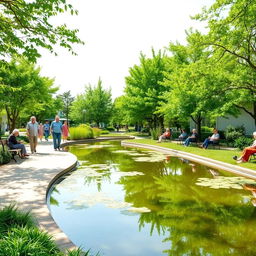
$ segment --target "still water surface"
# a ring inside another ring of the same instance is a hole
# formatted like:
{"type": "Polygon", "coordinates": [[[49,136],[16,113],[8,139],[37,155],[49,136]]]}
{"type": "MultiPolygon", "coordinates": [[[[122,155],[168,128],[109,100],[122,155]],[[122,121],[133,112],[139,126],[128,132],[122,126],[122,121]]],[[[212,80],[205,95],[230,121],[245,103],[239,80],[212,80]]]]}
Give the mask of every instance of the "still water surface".
{"type": "Polygon", "coordinates": [[[87,249],[91,248],[92,253],[100,252],[100,255],[113,256],[138,256],[179,255],[255,255],[256,233],[256,211],[253,205],[255,192],[254,193],[255,182],[251,180],[234,176],[223,171],[214,170],[192,162],[156,152],[121,147],[120,142],[111,141],[98,143],[70,146],[69,151],[77,156],[80,162],[79,169],[62,178],[60,182],[54,186],[49,198],[49,204],[53,218],[61,228],[76,245],[87,249]]]}

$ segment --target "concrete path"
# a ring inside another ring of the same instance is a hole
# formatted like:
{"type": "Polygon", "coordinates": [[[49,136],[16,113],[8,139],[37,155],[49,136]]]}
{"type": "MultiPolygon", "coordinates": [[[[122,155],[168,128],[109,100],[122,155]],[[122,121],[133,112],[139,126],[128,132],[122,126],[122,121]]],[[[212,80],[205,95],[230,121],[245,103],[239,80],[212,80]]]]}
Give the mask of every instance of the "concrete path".
{"type": "MultiPolygon", "coordinates": [[[[20,209],[25,210],[31,210],[37,220],[40,227],[44,229],[54,237],[61,250],[77,248],[59,228],[54,221],[47,206],[46,200],[46,196],[50,183],[56,176],[68,171],[76,166],[77,159],[73,154],[62,151],[59,152],[54,150],[51,142],[42,142],[38,144],[37,153],[28,157],[30,159],[20,159],[16,155],[17,163],[12,160],[9,164],[0,166],[0,208],[13,202],[15,202],[20,209]]],[[[30,153],[29,148],[27,153],[30,153]]]]}

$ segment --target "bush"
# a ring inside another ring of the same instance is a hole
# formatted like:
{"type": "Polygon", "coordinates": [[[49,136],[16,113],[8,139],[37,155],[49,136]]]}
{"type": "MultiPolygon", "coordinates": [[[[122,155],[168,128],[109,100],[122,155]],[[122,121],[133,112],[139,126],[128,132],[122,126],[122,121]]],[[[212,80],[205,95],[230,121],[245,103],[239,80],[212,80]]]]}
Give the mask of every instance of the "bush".
{"type": "Polygon", "coordinates": [[[251,145],[253,140],[250,138],[245,137],[243,136],[244,137],[240,137],[236,139],[235,138],[234,145],[235,147],[241,149],[239,150],[243,150],[246,146],[247,147],[251,145]]]}
{"type": "Polygon", "coordinates": [[[101,133],[101,129],[95,127],[91,129],[93,130],[93,136],[95,137],[99,137],[101,133]]]}
{"type": "Polygon", "coordinates": [[[8,152],[7,147],[4,147],[4,151],[1,145],[0,143],[0,164],[4,164],[9,163],[11,159],[11,155],[9,151],[8,152]]]}
{"type": "Polygon", "coordinates": [[[212,135],[213,128],[205,126],[202,126],[201,128],[201,132],[204,133],[211,133],[212,135]]]}
{"type": "Polygon", "coordinates": [[[107,130],[101,130],[101,134],[108,134],[111,133],[107,130]]]}
{"type": "Polygon", "coordinates": [[[245,128],[243,126],[235,127],[237,128],[230,126],[228,126],[225,133],[225,137],[228,144],[229,143],[234,146],[235,140],[245,135],[245,128]]]}
{"type": "Polygon", "coordinates": [[[115,128],[113,127],[107,127],[106,130],[110,131],[111,133],[111,131],[115,131],[115,128]]]}
{"type": "Polygon", "coordinates": [[[57,246],[52,237],[45,232],[41,231],[37,228],[30,228],[24,227],[26,228],[12,228],[4,238],[0,242],[0,256],[13,255],[26,255],[47,256],[45,255],[60,256],[61,254],[60,250],[57,246]]]}
{"type": "Polygon", "coordinates": [[[29,143],[29,138],[27,136],[23,136],[19,135],[18,137],[17,135],[17,140],[21,140],[27,143],[29,143]]]}
{"type": "Polygon", "coordinates": [[[72,140],[87,139],[92,138],[94,137],[92,128],[86,125],[81,125],[77,127],[72,127],[69,129],[70,135],[70,139],[72,140]]]}
{"type": "Polygon", "coordinates": [[[33,217],[30,213],[31,212],[23,212],[19,210],[18,209],[14,204],[13,204],[3,208],[0,212],[0,238],[4,235],[8,233],[9,230],[13,228],[24,227],[34,227],[35,225],[35,221],[33,217]]]}
{"type": "Polygon", "coordinates": [[[162,128],[161,127],[158,127],[150,129],[151,138],[154,140],[157,140],[162,133],[162,128]]]}

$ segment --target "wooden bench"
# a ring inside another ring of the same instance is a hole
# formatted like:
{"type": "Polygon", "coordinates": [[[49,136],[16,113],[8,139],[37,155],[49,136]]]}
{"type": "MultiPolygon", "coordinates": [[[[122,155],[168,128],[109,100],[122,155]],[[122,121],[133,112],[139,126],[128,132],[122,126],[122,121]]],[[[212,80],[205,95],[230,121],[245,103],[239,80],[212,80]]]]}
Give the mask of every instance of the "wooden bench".
{"type": "Polygon", "coordinates": [[[2,144],[3,151],[5,151],[5,146],[7,146],[7,150],[11,153],[12,158],[16,163],[17,161],[15,158],[16,154],[17,155],[21,158],[21,149],[10,149],[7,142],[7,139],[1,139],[0,137],[1,146],[2,144]]]}
{"type": "Polygon", "coordinates": [[[216,148],[220,149],[220,140],[217,141],[213,143],[208,145],[208,148],[211,147],[214,149],[216,148]]]}

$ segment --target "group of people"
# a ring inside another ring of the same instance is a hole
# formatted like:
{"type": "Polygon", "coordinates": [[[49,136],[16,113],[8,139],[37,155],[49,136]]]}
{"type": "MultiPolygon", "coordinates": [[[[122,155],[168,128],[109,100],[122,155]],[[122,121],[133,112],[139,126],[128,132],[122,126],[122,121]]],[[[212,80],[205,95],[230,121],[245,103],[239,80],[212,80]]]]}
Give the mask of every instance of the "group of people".
{"type": "MultiPolygon", "coordinates": [[[[52,134],[53,140],[53,146],[55,151],[58,150],[60,151],[61,137],[63,137],[63,141],[66,141],[68,137],[69,132],[69,128],[66,120],[63,124],[60,121],[60,120],[59,116],[56,116],[54,121],[50,124],[49,125],[49,121],[46,121],[44,125],[42,123],[38,124],[38,123],[35,116],[32,116],[26,126],[27,134],[29,140],[31,153],[32,154],[36,153],[36,149],[38,141],[38,137],[39,138],[41,142],[44,135],[46,141],[48,141],[50,134],[52,134]]],[[[21,149],[21,158],[26,158],[28,156],[25,146],[22,142],[18,141],[16,137],[20,134],[18,129],[14,129],[8,138],[8,146],[12,149],[21,149]]]]}
{"type": "MultiPolygon", "coordinates": [[[[238,162],[236,163],[248,162],[251,156],[251,155],[256,154],[256,130],[253,134],[254,140],[253,144],[251,146],[247,147],[243,150],[242,155],[239,157],[235,156],[232,158],[238,162]]],[[[178,138],[179,141],[182,141],[184,146],[189,146],[191,142],[198,142],[198,135],[196,129],[193,129],[191,134],[189,137],[186,132],[183,128],[178,138]]],[[[209,137],[204,140],[204,141],[200,146],[201,148],[206,149],[207,149],[210,144],[218,144],[220,139],[220,136],[217,129],[215,127],[213,130],[213,134],[209,137]]],[[[160,134],[158,142],[160,142],[164,139],[170,138],[171,136],[171,132],[169,128],[166,128],[165,132],[161,135],[160,134]]]]}

